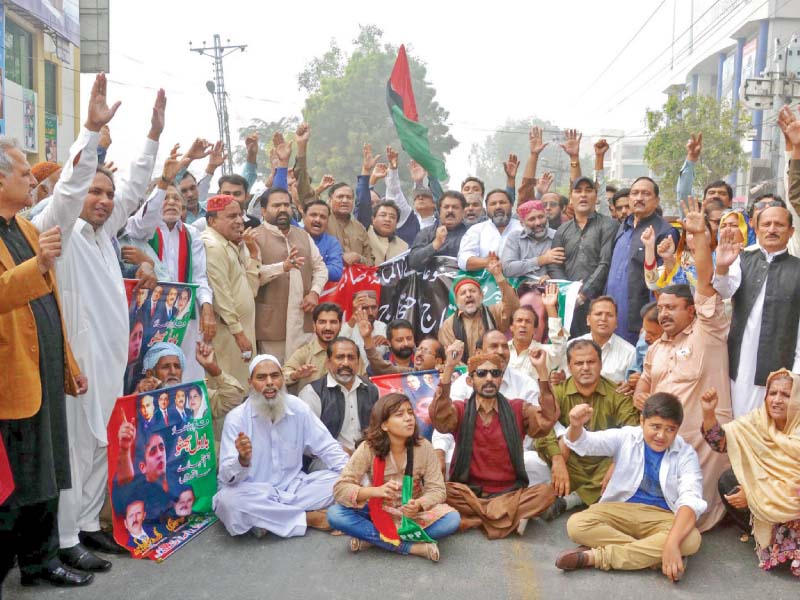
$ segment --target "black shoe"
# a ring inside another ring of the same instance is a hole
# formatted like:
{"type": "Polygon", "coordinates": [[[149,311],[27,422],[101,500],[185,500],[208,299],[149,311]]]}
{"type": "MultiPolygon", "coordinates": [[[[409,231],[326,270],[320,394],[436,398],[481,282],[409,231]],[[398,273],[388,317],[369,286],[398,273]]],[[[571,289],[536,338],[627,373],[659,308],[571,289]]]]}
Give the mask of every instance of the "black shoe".
{"type": "Polygon", "coordinates": [[[101,530],[93,532],[87,532],[83,531],[79,532],[79,542],[91,550],[112,554],[118,554],[122,555],[129,554],[128,550],[118,544],[114,539],[112,535],[101,530]]]}
{"type": "Polygon", "coordinates": [[[64,564],[75,569],[91,572],[104,572],[111,569],[112,563],[97,556],[82,544],[80,543],[70,548],[60,550],[59,557],[64,564]]]}
{"type": "Polygon", "coordinates": [[[51,561],[50,565],[42,568],[38,573],[23,573],[20,582],[22,586],[33,586],[38,585],[39,580],[47,581],[53,585],[61,587],[68,586],[84,586],[89,585],[93,580],[95,576],[91,573],[86,573],[69,567],[56,561],[51,561]]]}
{"type": "Polygon", "coordinates": [[[563,497],[556,497],[555,501],[540,515],[545,521],[551,521],[556,519],[566,511],[566,502],[563,497]]]}

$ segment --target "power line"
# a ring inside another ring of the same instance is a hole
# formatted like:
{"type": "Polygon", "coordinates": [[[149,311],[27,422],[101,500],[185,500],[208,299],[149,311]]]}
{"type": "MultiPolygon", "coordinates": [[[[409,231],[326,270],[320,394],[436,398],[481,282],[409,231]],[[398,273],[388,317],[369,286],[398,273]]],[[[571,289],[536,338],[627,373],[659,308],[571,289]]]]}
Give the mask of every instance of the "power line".
{"type": "MultiPolygon", "coordinates": [[[[632,77],[622,85],[604,101],[599,104],[600,107],[610,104],[616,96],[624,92],[627,87],[645,73],[659,60],[669,52],[676,42],[693,29],[695,25],[699,22],[715,7],[723,0],[717,0],[696,19],[686,29],[647,64],[632,77]]],[[[715,21],[707,26],[693,41],[691,46],[687,46],[684,50],[680,51],[677,60],[681,61],[684,55],[689,55],[694,46],[698,44],[702,36],[706,35],[711,31],[715,31],[720,25],[719,21],[715,21]]],[[[740,6],[740,4],[731,5],[731,7],[726,17],[730,18],[740,6]]],[[[654,76],[647,80],[644,84],[648,83],[657,77],[663,75],[663,70],[659,69],[654,76]]],[[[633,94],[630,94],[611,108],[605,115],[627,99],[633,94]]],[[[755,12],[770,1],[766,0],[758,6],[755,12]]],[[[641,85],[637,90],[641,89],[645,85],[641,85]]]]}
{"type": "MultiPolygon", "coordinates": [[[[604,114],[610,113],[632,97],[648,84],[663,74],[662,72],[656,70],[656,73],[619,101],[608,109],[604,114]]],[[[732,20],[734,13],[731,11],[723,22],[715,22],[699,35],[708,37],[712,32],[720,27],[725,25],[732,20]]],[[[771,0],[765,0],[750,13],[745,19],[748,19],[771,0]]],[[[783,4],[775,9],[776,11],[783,6],[793,0],[784,0],[783,4]]],[[[734,29],[729,33],[733,34],[734,29]]]]}
{"type": "Polygon", "coordinates": [[[591,89],[594,84],[598,82],[615,63],[618,58],[623,54],[665,4],[667,0],[662,0],[660,3],[618,53],[614,57],[609,63],[601,72],[586,88],[580,95],[582,97],[591,89]]]}

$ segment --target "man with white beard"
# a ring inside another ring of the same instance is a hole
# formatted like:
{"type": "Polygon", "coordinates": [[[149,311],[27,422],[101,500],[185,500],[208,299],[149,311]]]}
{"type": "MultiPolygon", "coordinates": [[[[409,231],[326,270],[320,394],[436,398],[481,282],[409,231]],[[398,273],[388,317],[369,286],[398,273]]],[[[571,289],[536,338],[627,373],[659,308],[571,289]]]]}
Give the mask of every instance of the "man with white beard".
{"type": "Polygon", "coordinates": [[[453,292],[458,310],[444,321],[439,331],[438,337],[442,346],[447,347],[457,339],[464,343],[464,362],[475,353],[477,344],[487,330],[497,329],[503,333],[508,333],[513,315],[520,305],[517,293],[504,276],[500,260],[495,253],[490,253],[486,268],[493,276],[502,294],[501,302],[488,306],[483,305],[483,292],[478,281],[470,277],[465,277],[454,283],[453,292]]]}
{"type": "Polygon", "coordinates": [[[245,402],[229,413],[224,424],[220,450],[219,489],[213,500],[213,508],[231,535],[239,535],[251,531],[259,538],[271,532],[281,537],[303,536],[307,526],[322,529],[329,529],[325,509],[333,503],[333,487],[348,459],[341,446],[302,400],[286,392],[281,364],[275,356],[263,354],[254,357],[249,366],[249,395],[245,402]],[[304,447],[323,460],[329,468],[308,474],[302,472],[304,447]]]}

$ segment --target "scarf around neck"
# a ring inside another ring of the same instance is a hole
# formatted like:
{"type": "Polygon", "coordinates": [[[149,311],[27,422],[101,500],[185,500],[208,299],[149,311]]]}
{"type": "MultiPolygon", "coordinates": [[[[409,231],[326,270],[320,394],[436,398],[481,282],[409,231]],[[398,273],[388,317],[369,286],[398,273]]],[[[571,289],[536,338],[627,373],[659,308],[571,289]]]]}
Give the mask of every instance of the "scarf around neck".
{"type": "MultiPolygon", "coordinates": [[[[483,490],[478,486],[469,485],[469,474],[473,451],[474,433],[477,415],[477,394],[474,390],[465,407],[465,411],[459,432],[459,436],[456,446],[450,480],[467,485],[480,498],[483,490]]],[[[514,413],[509,402],[502,394],[498,393],[497,398],[497,410],[503,435],[516,476],[516,482],[512,489],[526,488],[529,484],[528,476],[525,468],[521,437],[514,413]]]]}

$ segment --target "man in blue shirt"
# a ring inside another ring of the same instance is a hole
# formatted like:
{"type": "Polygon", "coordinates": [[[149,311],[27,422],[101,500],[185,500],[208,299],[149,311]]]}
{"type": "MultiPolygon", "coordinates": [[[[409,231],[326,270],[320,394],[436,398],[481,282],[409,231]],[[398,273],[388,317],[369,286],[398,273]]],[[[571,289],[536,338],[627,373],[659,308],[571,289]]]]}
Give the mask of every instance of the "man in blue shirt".
{"type": "Polygon", "coordinates": [[[330,213],[330,207],[322,200],[314,200],[306,204],[303,219],[303,226],[305,230],[313,239],[328,269],[328,281],[339,281],[343,271],[343,249],[337,238],[327,233],[327,226],[330,213]]]}
{"type": "Polygon", "coordinates": [[[675,395],[662,392],[652,395],[644,404],[639,426],[590,432],[583,427],[590,420],[593,410],[589,404],[576,405],[569,413],[569,427],[565,435],[566,445],[580,456],[611,456],[615,465],[614,472],[599,502],[572,516],[567,523],[568,536],[582,547],[560,553],[556,560],[556,566],[564,571],[592,567],[604,570],[639,570],[661,564],[663,574],[673,583],[681,578],[685,567],[682,557],[697,553],[702,539],[696,525],[697,518],[708,508],[702,496],[702,475],[697,454],[677,433],[683,419],[683,407],[675,395]]]}

